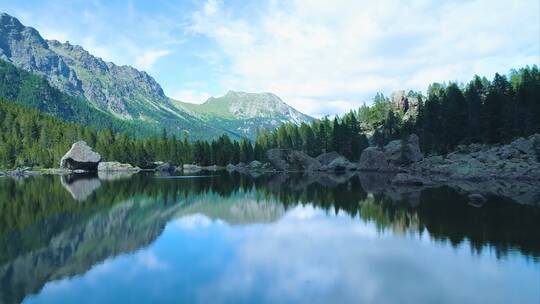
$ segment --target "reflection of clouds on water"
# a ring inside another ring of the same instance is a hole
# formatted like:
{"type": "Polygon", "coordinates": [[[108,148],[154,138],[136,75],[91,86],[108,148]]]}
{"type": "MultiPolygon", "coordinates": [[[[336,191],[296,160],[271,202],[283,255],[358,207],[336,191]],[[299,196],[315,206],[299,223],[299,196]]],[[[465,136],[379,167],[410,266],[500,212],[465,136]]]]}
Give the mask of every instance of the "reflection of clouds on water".
{"type": "Polygon", "coordinates": [[[153,271],[165,270],[168,269],[168,265],[158,257],[155,253],[150,250],[146,250],[137,255],[137,265],[142,268],[146,270],[153,271]]]}
{"type": "MultiPolygon", "coordinates": [[[[467,250],[448,250],[448,246],[434,246],[415,237],[394,236],[389,233],[379,233],[374,225],[350,217],[336,216],[328,217],[326,211],[307,206],[293,208],[278,223],[258,226],[243,230],[242,242],[236,249],[234,258],[226,263],[225,269],[216,274],[216,279],[208,285],[200,286],[199,293],[201,302],[211,301],[218,302],[242,301],[248,299],[256,299],[261,302],[352,303],[417,303],[434,302],[443,303],[466,302],[485,302],[500,303],[517,297],[508,289],[496,289],[499,284],[504,284],[510,265],[500,265],[494,257],[480,260],[471,257],[467,250]],[[458,284],[460,292],[447,288],[458,284]]],[[[531,298],[529,293],[524,299],[531,298]]],[[[233,234],[240,231],[228,231],[233,234]]]]}
{"type": "Polygon", "coordinates": [[[115,299],[133,299],[137,302],[261,303],[524,303],[534,297],[538,280],[536,271],[516,255],[501,260],[487,250],[473,257],[466,242],[453,249],[448,242],[435,242],[427,235],[398,235],[390,231],[380,232],[375,223],[365,221],[342,212],[329,211],[310,205],[291,207],[275,222],[244,225],[235,225],[198,213],[179,218],[168,224],[162,235],[148,248],[107,260],[80,277],[47,284],[37,300],[33,298],[28,302],[46,303],[79,299],[81,293],[94,292],[93,302],[109,302],[115,299]]]}
{"type": "Polygon", "coordinates": [[[177,227],[181,229],[187,229],[191,230],[204,228],[208,227],[212,224],[218,224],[222,222],[218,220],[214,221],[208,217],[202,214],[194,214],[192,215],[184,216],[174,221],[173,224],[177,227]]]}

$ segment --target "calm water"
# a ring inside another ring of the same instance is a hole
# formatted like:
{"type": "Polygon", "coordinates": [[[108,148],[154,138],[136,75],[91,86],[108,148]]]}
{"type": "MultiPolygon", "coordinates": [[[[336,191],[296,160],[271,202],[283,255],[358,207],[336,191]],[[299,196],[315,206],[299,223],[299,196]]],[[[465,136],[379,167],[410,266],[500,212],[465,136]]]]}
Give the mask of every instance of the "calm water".
{"type": "Polygon", "coordinates": [[[136,175],[130,177],[90,176],[63,178],[55,176],[33,177],[20,180],[0,178],[0,303],[130,303],[135,302],[158,303],[425,303],[540,303],[540,208],[516,203],[507,198],[493,197],[481,208],[469,205],[464,195],[446,187],[420,190],[385,186],[387,177],[378,175],[306,176],[270,176],[250,177],[220,173],[215,176],[180,177],[136,175]]]}

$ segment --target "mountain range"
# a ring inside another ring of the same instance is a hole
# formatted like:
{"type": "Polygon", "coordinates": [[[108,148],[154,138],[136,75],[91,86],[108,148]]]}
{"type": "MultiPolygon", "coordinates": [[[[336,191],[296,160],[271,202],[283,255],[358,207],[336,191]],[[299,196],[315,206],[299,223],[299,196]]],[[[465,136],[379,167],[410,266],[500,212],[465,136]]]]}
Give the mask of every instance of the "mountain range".
{"type": "MultiPolygon", "coordinates": [[[[229,91],[226,95],[217,98],[211,97],[205,103],[198,105],[175,100],[166,96],[160,85],[147,73],[128,66],[119,66],[94,56],[80,46],[42,38],[36,29],[24,25],[15,17],[2,13],[0,17],[0,59],[15,67],[45,79],[52,88],[58,90],[63,100],[70,100],[69,104],[78,103],[93,115],[102,117],[99,122],[93,122],[77,115],[76,110],[70,116],[58,110],[58,106],[52,103],[61,102],[53,98],[42,103],[39,109],[62,118],[67,115],[70,120],[101,127],[105,119],[107,126],[126,125],[122,130],[137,134],[157,132],[164,128],[171,134],[180,135],[186,131],[192,139],[210,139],[226,133],[235,138],[243,137],[254,138],[258,129],[267,128],[272,129],[284,123],[299,123],[312,121],[314,119],[289,106],[276,95],[269,93],[250,93],[229,91]]],[[[2,79],[4,86],[10,86],[13,77],[6,77],[2,79]]],[[[18,71],[17,75],[24,75],[24,72],[18,71]]],[[[4,63],[1,68],[10,67],[4,63]]],[[[0,96],[9,99],[14,96],[0,96]]],[[[38,91],[31,94],[39,95],[38,91]]],[[[22,80],[19,85],[26,83],[22,80]]]]}

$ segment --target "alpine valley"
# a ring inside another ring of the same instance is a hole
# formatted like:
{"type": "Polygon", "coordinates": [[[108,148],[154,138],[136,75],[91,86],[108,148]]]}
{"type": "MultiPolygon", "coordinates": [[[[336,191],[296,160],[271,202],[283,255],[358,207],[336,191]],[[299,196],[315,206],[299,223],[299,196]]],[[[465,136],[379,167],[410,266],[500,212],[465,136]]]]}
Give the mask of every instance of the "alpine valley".
{"type": "Polygon", "coordinates": [[[191,139],[213,139],[225,133],[235,139],[245,137],[254,139],[258,129],[266,128],[271,130],[285,123],[294,123],[311,122],[313,118],[298,111],[285,103],[276,95],[269,93],[256,94],[230,91],[225,96],[216,98],[212,97],[200,105],[174,100],[166,96],[160,85],[149,75],[130,66],[119,66],[94,56],[81,47],[70,43],[44,39],[35,28],[22,25],[15,17],[2,13],[0,19],[0,97],[27,106],[33,107],[67,121],[80,123],[98,128],[106,127],[136,136],[157,134],[165,128],[169,134],[180,136],[187,133],[191,139]]]}

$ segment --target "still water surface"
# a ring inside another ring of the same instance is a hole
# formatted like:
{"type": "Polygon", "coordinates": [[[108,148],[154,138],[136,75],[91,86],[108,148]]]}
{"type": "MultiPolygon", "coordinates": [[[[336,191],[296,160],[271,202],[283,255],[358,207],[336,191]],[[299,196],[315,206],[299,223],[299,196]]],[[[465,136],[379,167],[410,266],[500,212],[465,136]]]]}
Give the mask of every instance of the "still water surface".
{"type": "Polygon", "coordinates": [[[124,178],[87,176],[70,177],[44,176],[19,180],[0,178],[0,303],[281,303],[540,303],[540,208],[516,203],[507,198],[493,197],[482,207],[469,205],[465,196],[445,186],[437,189],[397,188],[386,186],[385,176],[354,175],[342,176],[268,176],[252,177],[221,173],[215,176],[183,177],[163,177],[140,174],[124,178]]]}

